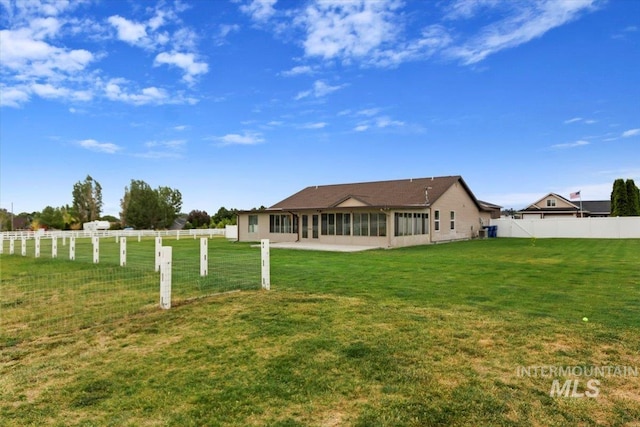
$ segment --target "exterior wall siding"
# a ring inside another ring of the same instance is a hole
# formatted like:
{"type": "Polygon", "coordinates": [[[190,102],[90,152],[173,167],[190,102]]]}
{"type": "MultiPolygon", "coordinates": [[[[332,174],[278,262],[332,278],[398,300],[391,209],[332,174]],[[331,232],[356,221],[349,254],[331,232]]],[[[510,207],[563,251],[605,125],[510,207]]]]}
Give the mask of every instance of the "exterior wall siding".
{"type": "MultiPolygon", "coordinates": [[[[433,233],[432,238],[432,242],[439,242],[455,240],[461,240],[474,238],[478,236],[478,232],[482,227],[480,211],[472,199],[462,185],[458,182],[449,188],[432,206],[431,220],[433,233]],[[434,210],[440,210],[440,231],[435,231],[434,223],[435,219],[434,210]],[[450,230],[450,212],[455,211],[455,230],[450,230]]],[[[489,225],[488,218],[483,224],[489,225]]]]}

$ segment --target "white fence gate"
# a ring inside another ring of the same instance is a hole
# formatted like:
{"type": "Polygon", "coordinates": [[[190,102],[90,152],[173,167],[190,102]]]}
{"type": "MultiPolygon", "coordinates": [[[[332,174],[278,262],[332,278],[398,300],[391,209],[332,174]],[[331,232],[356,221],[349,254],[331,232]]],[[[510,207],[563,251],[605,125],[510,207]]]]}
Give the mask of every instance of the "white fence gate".
{"type": "Polygon", "coordinates": [[[491,220],[491,225],[497,225],[497,237],[515,237],[525,238],[529,237],[542,238],[609,238],[613,239],[624,238],[640,238],[640,217],[590,217],[586,218],[546,219],[516,219],[504,218],[491,220]]]}

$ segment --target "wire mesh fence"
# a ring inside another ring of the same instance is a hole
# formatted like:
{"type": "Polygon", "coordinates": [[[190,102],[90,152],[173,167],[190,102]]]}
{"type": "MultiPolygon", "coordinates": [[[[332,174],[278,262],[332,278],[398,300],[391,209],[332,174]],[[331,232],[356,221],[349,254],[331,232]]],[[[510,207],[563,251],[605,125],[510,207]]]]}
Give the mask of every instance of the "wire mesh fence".
{"type": "MultiPolygon", "coordinates": [[[[0,334],[19,339],[88,327],[158,307],[160,275],[156,265],[157,238],[127,239],[109,237],[99,239],[96,243],[92,238],[60,239],[35,239],[15,240],[11,256],[8,240],[4,240],[0,261],[9,257],[27,257],[34,267],[32,271],[8,271],[0,268],[0,334]],[[123,246],[126,253],[125,263],[121,264],[123,246]]],[[[244,244],[232,243],[223,238],[207,238],[206,253],[201,253],[201,239],[180,239],[164,237],[160,245],[173,247],[172,274],[172,299],[174,303],[234,290],[256,290],[261,288],[261,270],[260,249],[244,244]],[[203,267],[203,255],[206,263],[203,267]]]]}

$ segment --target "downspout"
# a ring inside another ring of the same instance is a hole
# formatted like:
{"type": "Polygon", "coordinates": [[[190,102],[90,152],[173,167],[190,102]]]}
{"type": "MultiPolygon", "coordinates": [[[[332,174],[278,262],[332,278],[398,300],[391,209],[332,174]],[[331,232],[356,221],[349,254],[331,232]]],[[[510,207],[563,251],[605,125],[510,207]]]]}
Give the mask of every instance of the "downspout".
{"type": "Polygon", "coordinates": [[[297,225],[298,223],[297,232],[297,238],[295,242],[299,242],[300,240],[300,230],[299,215],[293,212],[289,211],[286,211],[292,215],[292,220],[294,216],[295,217],[297,218],[297,225]]]}

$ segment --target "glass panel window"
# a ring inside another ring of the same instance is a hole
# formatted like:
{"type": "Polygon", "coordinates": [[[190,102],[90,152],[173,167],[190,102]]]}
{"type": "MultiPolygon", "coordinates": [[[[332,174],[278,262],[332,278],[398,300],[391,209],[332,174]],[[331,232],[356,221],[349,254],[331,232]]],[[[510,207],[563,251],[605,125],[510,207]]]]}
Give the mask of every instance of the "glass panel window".
{"type": "Polygon", "coordinates": [[[347,236],[351,235],[351,214],[346,213],[343,217],[343,235],[347,236]]]}
{"type": "Polygon", "coordinates": [[[248,218],[248,232],[251,233],[257,233],[258,231],[258,215],[249,215],[248,218]]]}
{"type": "Polygon", "coordinates": [[[387,232],[386,233],[387,227],[387,223],[386,225],[387,219],[387,215],[382,213],[378,214],[378,236],[386,236],[387,232]]]}
{"type": "Polygon", "coordinates": [[[437,209],[434,213],[434,230],[436,231],[440,231],[440,211],[438,210],[437,209]]]}
{"type": "Polygon", "coordinates": [[[455,213],[454,211],[450,211],[450,228],[451,230],[455,230],[455,213]]]}
{"type": "Polygon", "coordinates": [[[298,229],[298,217],[288,214],[283,214],[281,215],[270,215],[269,224],[269,233],[297,233],[298,229]]]}

